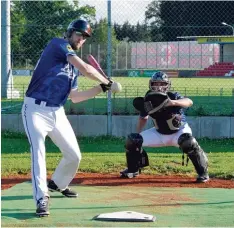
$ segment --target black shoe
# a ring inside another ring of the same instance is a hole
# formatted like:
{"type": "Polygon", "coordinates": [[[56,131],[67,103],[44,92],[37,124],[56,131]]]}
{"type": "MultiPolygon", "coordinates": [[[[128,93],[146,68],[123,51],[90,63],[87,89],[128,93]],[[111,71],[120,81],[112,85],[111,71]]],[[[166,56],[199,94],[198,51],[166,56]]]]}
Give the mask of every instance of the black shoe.
{"type": "Polygon", "coordinates": [[[69,197],[74,197],[74,198],[78,197],[78,193],[75,193],[77,192],[71,190],[70,188],[66,188],[65,190],[60,190],[56,184],[55,184],[53,180],[50,180],[48,183],[48,189],[52,192],[56,191],[62,193],[64,196],[69,197]]]}
{"type": "Polygon", "coordinates": [[[120,177],[123,178],[129,178],[129,179],[139,176],[139,171],[135,172],[132,173],[128,172],[128,168],[125,169],[119,173],[121,174],[120,177]]]}
{"type": "Polygon", "coordinates": [[[49,201],[49,197],[44,197],[40,199],[37,202],[37,206],[36,215],[38,215],[40,217],[44,217],[49,215],[50,214],[49,212],[48,205],[49,201]]]}
{"type": "Polygon", "coordinates": [[[205,176],[198,176],[196,182],[199,183],[205,183],[209,181],[209,176],[207,175],[203,175],[205,176]]]}

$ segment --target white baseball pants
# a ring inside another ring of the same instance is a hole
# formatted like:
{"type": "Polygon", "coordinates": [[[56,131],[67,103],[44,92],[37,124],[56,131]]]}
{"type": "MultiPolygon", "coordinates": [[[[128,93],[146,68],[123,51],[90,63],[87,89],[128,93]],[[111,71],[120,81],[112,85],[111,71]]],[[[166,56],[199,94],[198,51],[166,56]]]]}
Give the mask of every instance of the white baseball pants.
{"type": "Polygon", "coordinates": [[[158,133],[154,127],[144,131],[140,133],[142,135],[143,139],[143,147],[159,147],[172,146],[179,147],[178,142],[178,138],[184,133],[188,133],[192,134],[192,131],[189,125],[186,123],[182,129],[181,129],[177,132],[173,134],[169,135],[160,134],[159,131],[158,133]]]}
{"type": "Polygon", "coordinates": [[[47,107],[45,102],[43,102],[39,105],[35,104],[35,99],[27,97],[25,97],[24,103],[22,109],[22,115],[24,127],[30,144],[31,158],[31,174],[32,178],[33,194],[35,201],[36,201],[45,196],[48,196],[46,163],[45,146],[45,139],[47,135],[50,137],[55,144],[61,151],[63,156],[54,173],[52,179],[60,189],[65,189],[75,176],[81,160],[81,154],[79,146],[73,130],[67,118],[63,107],[47,107]]]}

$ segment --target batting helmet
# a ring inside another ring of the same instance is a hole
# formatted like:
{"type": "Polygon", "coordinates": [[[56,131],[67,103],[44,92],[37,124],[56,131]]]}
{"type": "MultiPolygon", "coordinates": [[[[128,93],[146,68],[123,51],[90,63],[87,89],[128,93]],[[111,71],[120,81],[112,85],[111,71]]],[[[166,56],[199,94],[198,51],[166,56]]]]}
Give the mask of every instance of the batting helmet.
{"type": "Polygon", "coordinates": [[[68,38],[71,37],[73,31],[74,33],[74,31],[80,33],[84,36],[87,37],[91,37],[91,32],[92,34],[90,24],[86,21],[81,19],[77,19],[77,20],[72,21],[69,25],[67,29],[66,35],[68,38]]]}
{"type": "Polygon", "coordinates": [[[149,81],[149,88],[151,91],[164,92],[164,93],[168,91],[170,89],[171,83],[169,79],[167,74],[161,71],[159,71],[157,72],[152,75],[150,80],[149,81]]]}

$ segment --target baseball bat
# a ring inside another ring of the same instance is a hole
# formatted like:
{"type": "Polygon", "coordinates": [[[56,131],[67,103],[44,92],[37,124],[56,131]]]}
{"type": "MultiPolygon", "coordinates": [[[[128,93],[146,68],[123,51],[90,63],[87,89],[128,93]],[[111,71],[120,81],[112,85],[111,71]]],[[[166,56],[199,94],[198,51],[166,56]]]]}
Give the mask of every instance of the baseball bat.
{"type": "Polygon", "coordinates": [[[108,79],[107,75],[105,74],[100,65],[94,57],[90,54],[87,56],[87,59],[90,64],[91,65],[97,70],[106,78],[108,79]]]}

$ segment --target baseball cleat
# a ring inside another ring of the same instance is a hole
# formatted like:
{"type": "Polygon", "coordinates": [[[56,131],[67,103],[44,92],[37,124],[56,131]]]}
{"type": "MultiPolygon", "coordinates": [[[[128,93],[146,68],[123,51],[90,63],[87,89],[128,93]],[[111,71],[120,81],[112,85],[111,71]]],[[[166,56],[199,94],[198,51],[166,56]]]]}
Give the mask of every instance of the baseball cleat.
{"type": "Polygon", "coordinates": [[[38,215],[40,217],[45,217],[49,215],[50,213],[48,208],[49,198],[50,197],[44,197],[40,199],[37,202],[37,206],[36,215],[38,215]]]}
{"type": "Polygon", "coordinates": [[[55,184],[53,180],[50,180],[48,183],[48,189],[52,192],[59,192],[63,194],[63,195],[67,197],[71,197],[75,198],[78,197],[78,193],[77,193],[69,188],[67,188],[63,190],[59,189],[57,185],[55,184]]]}
{"type": "Polygon", "coordinates": [[[205,176],[198,176],[196,182],[199,183],[205,183],[209,181],[209,176],[207,175],[205,176]]]}
{"type": "Polygon", "coordinates": [[[139,171],[135,172],[132,173],[128,172],[128,168],[125,169],[119,173],[121,174],[120,177],[123,178],[129,178],[129,179],[139,176],[139,171]]]}

